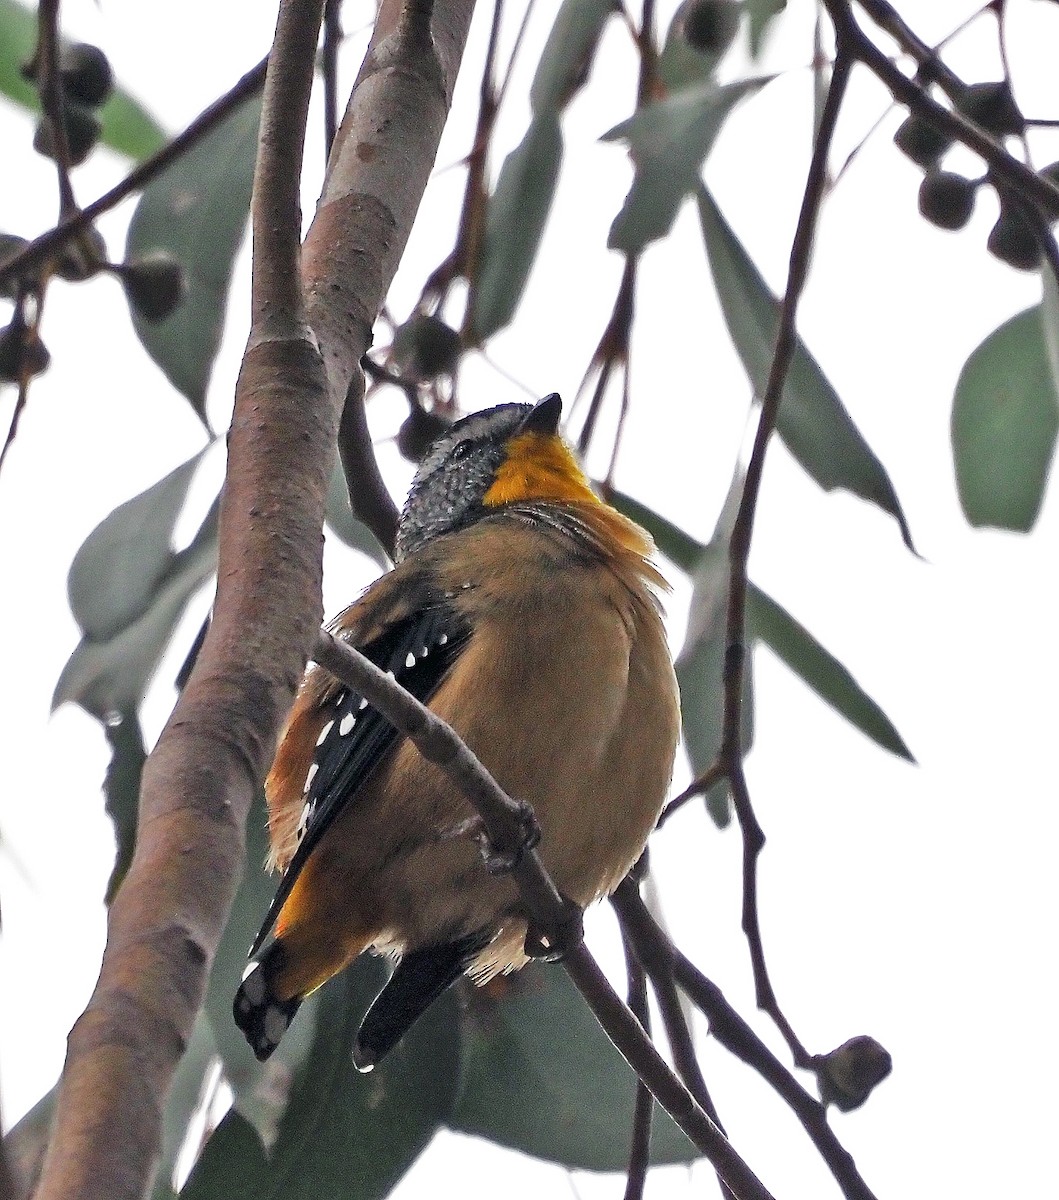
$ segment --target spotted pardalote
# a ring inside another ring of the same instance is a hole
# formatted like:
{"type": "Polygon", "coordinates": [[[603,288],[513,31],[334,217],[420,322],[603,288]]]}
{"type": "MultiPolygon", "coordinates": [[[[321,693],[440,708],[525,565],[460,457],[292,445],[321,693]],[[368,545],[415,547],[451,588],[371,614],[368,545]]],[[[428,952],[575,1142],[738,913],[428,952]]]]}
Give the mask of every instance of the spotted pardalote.
{"type": "MultiPolygon", "coordinates": [[[[559,431],[561,400],[554,393],[535,405],[506,404],[460,419],[429,449],[416,475],[399,523],[394,567],[333,621],[331,631],[359,649],[450,723],[512,798],[530,803],[540,824],[540,857],[562,894],[581,907],[610,892],[637,859],[657,819],[669,783],[679,731],[678,693],[656,595],[666,585],[652,564],[650,536],[597,497],[559,431]]],[[[395,1044],[427,1006],[464,972],[479,982],[524,965],[527,922],[511,877],[490,873],[474,840],[458,834],[474,812],[452,782],[357,694],[313,666],[301,686],[266,784],[272,864],[284,872],[233,1005],[235,1018],[259,1059],[270,1056],[304,998],[366,950],[392,953],[398,964],[364,1020],[353,1054],[358,1067],[369,1069],[395,1044]]]]}

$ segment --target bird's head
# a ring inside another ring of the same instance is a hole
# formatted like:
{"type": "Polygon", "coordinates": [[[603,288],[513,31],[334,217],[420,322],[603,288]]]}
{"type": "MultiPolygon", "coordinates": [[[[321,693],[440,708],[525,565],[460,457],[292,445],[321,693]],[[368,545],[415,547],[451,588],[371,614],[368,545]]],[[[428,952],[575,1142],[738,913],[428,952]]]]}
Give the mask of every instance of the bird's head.
{"type": "Polygon", "coordinates": [[[466,526],[504,505],[531,502],[598,502],[573,453],[560,434],[561,398],[554,392],[535,404],[506,404],[469,415],[454,423],[428,450],[417,471],[399,522],[395,558],[398,563],[432,538],[466,526]]]}

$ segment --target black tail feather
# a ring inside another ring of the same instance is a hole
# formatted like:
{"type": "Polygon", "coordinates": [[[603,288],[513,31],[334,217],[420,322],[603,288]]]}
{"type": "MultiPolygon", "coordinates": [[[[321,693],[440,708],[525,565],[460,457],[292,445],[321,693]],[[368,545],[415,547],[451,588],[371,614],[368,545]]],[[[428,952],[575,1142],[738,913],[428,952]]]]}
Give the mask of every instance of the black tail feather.
{"type": "Polygon", "coordinates": [[[293,1019],[302,1001],[300,995],[282,1000],[275,995],[273,983],[277,969],[281,963],[283,951],[281,942],[276,941],[254,962],[238,988],[233,1003],[233,1013],[236,1025],[242,1030],[258,1061],[264,1061],[273,1053],[293,1019]]]}
{"type": "Polygon", "coordinates": [[[353,1047],[353,1062],[359,1071],[369,1071],[389,1052],[433,1002],[455,982],[475,956],[490,940],[488,936],[472,935],[453,942],[408,952],[402,957],[390,979],[372,1004],[365,1016],[353,1047]]]}

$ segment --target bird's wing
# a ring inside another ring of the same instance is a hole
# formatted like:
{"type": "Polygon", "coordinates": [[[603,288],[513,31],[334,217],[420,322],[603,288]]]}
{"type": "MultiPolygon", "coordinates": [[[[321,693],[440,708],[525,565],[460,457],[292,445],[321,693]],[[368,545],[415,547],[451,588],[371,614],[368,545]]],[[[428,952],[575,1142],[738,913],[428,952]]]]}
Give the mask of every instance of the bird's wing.
{"type": "MultiPolygon", "coordinates": [[[[301,837],[250,953],[255,954],[265,940],[307,860],[342,810],[354,800],[359,789],[370,776],[399,737],[397,729],[363,698],[346,687],[324,693],[324,723],[318,739],[305,795],[301,837]]],[[[465,646],[470,631],[454,608],[442,601],[405,613],[359,649],[376,665],[389,673],[419,700],[428,701],[465,646]]]]}

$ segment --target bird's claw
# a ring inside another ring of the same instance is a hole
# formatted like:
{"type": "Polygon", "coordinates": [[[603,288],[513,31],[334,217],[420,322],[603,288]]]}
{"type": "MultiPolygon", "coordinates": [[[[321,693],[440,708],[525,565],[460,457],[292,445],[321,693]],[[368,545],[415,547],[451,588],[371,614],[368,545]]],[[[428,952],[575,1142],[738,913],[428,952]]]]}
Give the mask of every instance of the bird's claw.
{"type": "Polygon", "coordinates": [[[524,952],[528,958],[546,962],[560,961],[571,949],[583,940],[583,912],[579,906],[564,896],[562,900],[563,908],[560,918],[548,930],[529,925],[524,943],[524,952]]]}

